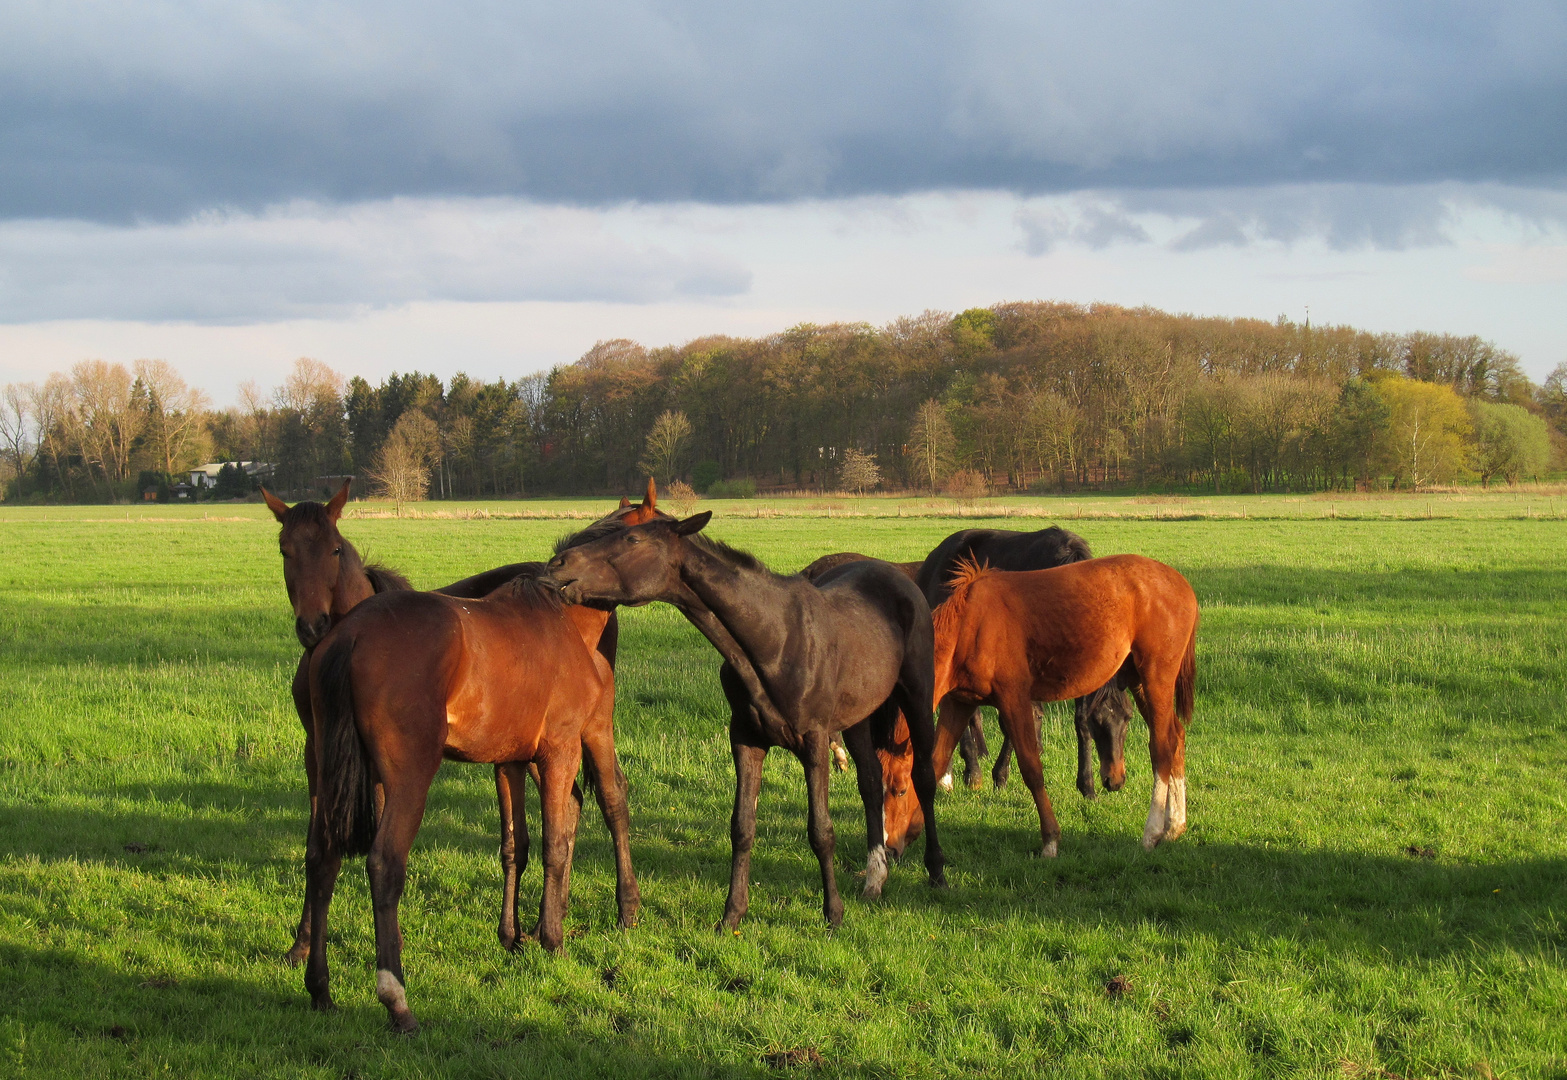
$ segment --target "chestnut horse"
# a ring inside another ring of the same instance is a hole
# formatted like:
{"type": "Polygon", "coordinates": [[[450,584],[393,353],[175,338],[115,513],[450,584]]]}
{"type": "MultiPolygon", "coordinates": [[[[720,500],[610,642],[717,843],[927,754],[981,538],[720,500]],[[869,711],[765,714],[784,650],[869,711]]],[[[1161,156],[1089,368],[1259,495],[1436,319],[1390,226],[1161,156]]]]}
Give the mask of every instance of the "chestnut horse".
{"type": "MultiPolygon", "coordinates": [[[[541,583],[542,564],[531,564],[509,582],[478,601],[414,591],[381,593],[361,603],[334,627],[311,654],[309,681],[315,743],[319,756],[319,797],[306,859],[311,938],[305,981],[315,1009],[331,1009],[326,943],[328,910],[343,856],[365,854],[375,920],[377,992],[396,1031],[412,1032],[418,1024],[406,1001],[398,911],[409,853],[423,816],[428,791],[443,757],[466,762],[537,764],[543,815],[544,886],[538,925],[539,943],[551,952],[560,949],[580,800],[572,790],[585,750],[593,762],[610,820],[626,820],[625,794],[615,759],[612,728],[614,685],[611,666],[583,640],[604,624],[603,612],[563,606],[553,583],[541,583]],[[377,806],[376,785],[384,791],[384,804],[377,806]]],[[[631,889],[617,889],[621,925],[629,925],[635,910],[635,884],[627,846],[616,837],[617,878],[631,889]]]]}
{"type": "MultiPolygon", "coordinates": [[[[1044,785],[1031,702],[1075,698],[1113,681],[1130,688],[1148,727],[1154,777],[1151,805],[1142,839],[1145,849],[1180,836],[1186,828],[1185,727],[1193,713],[1198,606],[1195,594],[1184,577],[1168,565],[1137,555],[1116,555],[1033,572],[999,572],[965,560],[951,578],[951,596],[934,612],[936,693],[941,706],[934,765],[939,769],[949,763],[958,737],[981,704],[997,707],[1002,727],[1015,746],[1021,774],[1037,805],[1044,857],[1056,856],[1061,832],[1044,785]]],[[[889,847],[904,841],[894,831],[897,816],[889,812],[889,847]]]]}
{"type": "MultiPolygon", "coordinates": [[[[382,565],[364,563],[354,545],[344,538],[337,527],[353,479],[349,477],[328,504],[302,500],[290,508],[268,490],[261,493],[281,526],[279,545],[283,556],[285,584],[296,618],[295,631],[304,649],[290,690],[305,734],[305,763],[312,819],[316,808],[317,778],[308,689],[308,665],[310,651],[329,629],[361,601],[377,593],[412,589],[404,576],[382,565]]],[[[500,855],[503,873],[503,899],[498,935],[503,947],[513,947],[518,940],[517,883],[527,864],[529,841],[525,813],[522,765],[496,764],[495,778],[501,821],[500,855]]],[[[456,582],[437,591],[454,597],[480,598],[516,576],[527,564],[506,565],[456,582]]],[[[601,520],[618,520],[631,525],[669,516],[656,509],[656,490],[651,480],[642,503],[636,506],[622,496],[619,507],[601,520]]],[[[308,896],[303,904],[293,943],[283,957],[293,967],[308,956],[310,937],[308,896]]],[[[614,666],[619,624],[611,612],[597,637],[596,649],[614,666]]],[[[612,834],[619,823],[608,821],[612,834]]]]}
{"type": "MultiPolygon", "coordinates": [[[[1020,571],[1047,569],[1094,557],[1085,539],[1057,526],[1029,532],[994,529],[964,529],[949,535],[933,550],[916,572],[916,579],[934,612],[950,592],[948,581],[962,559],[1001,570],[1020,571]]],[[[1074,701],[1074,725],[1077,741],[1078,766],[1077,787],[1083,798],[1093,799],[1096,795],[1089,745],[1097,749],[1101,780],[1107,791],[1119,791],[1125,781],[1124,742],[1132,711],[1123,688],[1110,684],[1074,701]]],[[[978,712],[959,743],[965,767],[965,783],[973,790],[981,786],[980,760],[988,750],[978,712]]],[[[1013,747],[1005,736],[991,773],[995,788],[1003,788],[1009,775],[1013,747]]],[[[940,778],[941,785],[950,791],[952,780],[950,772],[940,778]]],[[[1036,708],[1036,728],[1041,717],[1036,708]]]]}
{"type": "Polygon", "coordinates": [[[697,535],[712,515],[702,513],[678,522],[655,522],[630,528],[611,525],[590,528],[549,564],[568,601],[596,600],[622,603],[669,602],[697,627],[725,659],[719,677],[731,710],[730,737],[737,787],[731,821],[732,860],[730,888],[721,927],[733,930],[747,911],[761,769],[770,746],[792,750],[804,767],[808,796],[808,837],[820,864],[826,921],[836,928],[844,914],[833,865],[835,838],[828,810],[830,737],[841,730],[853,756],[867,824],[866,897],[879,897],[888,872],[883,839],[881,773],[874,746],[888,735],[897,709],[910,718],[913,783],[928,824],[924,860],[932,886],[946,885],[933,811],[931,618],[921,592],[907,576],[880,560],[857,561],[826,572],[816,583],[771,573],[753,556],[697,535]]]}

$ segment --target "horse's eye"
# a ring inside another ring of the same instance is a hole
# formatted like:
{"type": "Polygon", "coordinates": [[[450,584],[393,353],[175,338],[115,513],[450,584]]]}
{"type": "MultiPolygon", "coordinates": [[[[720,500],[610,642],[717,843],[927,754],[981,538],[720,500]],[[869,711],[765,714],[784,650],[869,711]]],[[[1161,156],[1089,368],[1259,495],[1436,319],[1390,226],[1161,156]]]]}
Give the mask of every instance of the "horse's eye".
{"type": "Polygon", "coordinates": [[[333,553],[332,553],[335,558],[341,555],[342,548],[339,546],[334,549],[333,553]]]}
{"type": "Polygon", "coordinates": [[[626,542],[629,544],[634,544],[642,542],[643,538],[641,534],[631,533],[626,538],[626,542]]]}
{"type": "Polygon", "coordinates": [[[289,556],[287,551],[280,551],[281,558],[287,559],[289,556]]]}

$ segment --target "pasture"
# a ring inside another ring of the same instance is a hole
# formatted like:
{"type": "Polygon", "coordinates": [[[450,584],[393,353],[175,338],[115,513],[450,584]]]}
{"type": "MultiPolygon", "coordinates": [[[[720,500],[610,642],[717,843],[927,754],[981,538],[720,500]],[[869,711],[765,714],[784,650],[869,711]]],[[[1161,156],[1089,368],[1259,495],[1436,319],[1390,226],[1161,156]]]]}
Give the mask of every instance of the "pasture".
{"type": "MultiPolygon", "coordinates": [[[[1058,860],[1037,859],[1038,820],[1015,772],[1007,790],[943,794],[937,803],[951,890],[928,889],[915,845],[876,904],[858,900],[864,826],[852,775],[832,780],[844,926],[825,930],[798,763],[771,753],[759,808],[751,911],[737,935],[714,934],[727,886],[732,773],[716,654],[672,608],[623,610],[616,722],[644,904],[638,928],[615,930],[610,840],[595,807],[583,812],[564,955],[498,948],[498,829],[489,767],[443,765],[411,861],[402,909],[409,996],[425,1027],[413,1039],[392,1035],[373,991],[373,934],[362,862],[345,863],[330,924],[337,1013],[312,1014],[299,972],[279,963],[299,910],[306,811],[300,728],[287,695],[298,652],[275,549],[276,526],[263,507],[0,509],[0,1075],[359,1077],[905,1075],[1567,1077],[1567,531],[1556,495],[1365,501],[1285,500],[1011,500],[1030,520],[962,522],[876,501],[723,505],[709,531],[787,572],[837,549],[912,561],[967,522],[1031,529],[1056,521],[1085,535],[1098,555],[1139,551],[1186,574],[1202,603],[1196,714],[1188,740],[1189,834],[1148,854],[1138,846],[1150,791],[1146,733],[1139,719],[1127,739],[1128,786],[1087,803],[1076,794],[1070,712],[1047,710],[1043,761],[1064,834],[1058,860]]],[[[495,517],[528,504],[457,507],[467,518],[346,517],[342,530],[364,551],[429,588],[495,564],[543,556],[571,521],[495,517]]],[[[554,508],[597,515],[612,503],[577,499],[554,508]]],[[[537,858],[523,880],[527,907],[537,910],[537,858]]]]}

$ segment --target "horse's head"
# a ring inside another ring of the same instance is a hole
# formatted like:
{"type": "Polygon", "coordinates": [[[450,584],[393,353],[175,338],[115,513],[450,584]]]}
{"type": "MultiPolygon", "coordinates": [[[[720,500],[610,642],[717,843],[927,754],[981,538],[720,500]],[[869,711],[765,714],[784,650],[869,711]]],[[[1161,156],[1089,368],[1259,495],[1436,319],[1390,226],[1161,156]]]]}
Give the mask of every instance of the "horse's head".
{"type": "MultiPolygon", "coordinates": [[[[1125,739],[1133,712],[1125,692],[1113,683],[1092,697],[1081,722],[1094,742],[1100,767],[1100,777],[1105,790],[1115,792],[1122,788],[1126,779],[1124,752],[1125,739]]],[[[1089,789],[1083,794],[1092,796],[1092,775],[1079,776],[1080,787],[1086,782],[1089,789]]]]}
{"type": "Polygon", "coordinates": [[[884,800],[883,813],[884,841],[889,852],[896,857],[901,857],[908,844],[919,836],[924,826],[923,814],[912,784],[914,756],[905,719],[900,713],[895,727],[892,747],[877,750],[883,774],[884,800]]]}
{"type": "Polygon", "coordinates": [[[296,617],[295,628],[300,643],[307,649],[313,648],[331,627],[334,594],[337,589],[346,542],[338,531],[337,523],[347,499],[351,480],[345,480],[341,488],[327,504],[303,500],[291,507],[263,488],[263,497],[281,526],[279,545],[283,560],[285,584],[296,617]]]}
{"type": "Polygon", "coordinates": [[[686,553],[685,538],[701,530],[712,517],[707,511],[679,521],[661,514],[656,520],[629,527],[617,521],[603,520],[566,541],[548,567],[568,602],[598,601],[620,604],[641,604],[656,600],[672,600],[684,594],[679,572],[686,553]]]}

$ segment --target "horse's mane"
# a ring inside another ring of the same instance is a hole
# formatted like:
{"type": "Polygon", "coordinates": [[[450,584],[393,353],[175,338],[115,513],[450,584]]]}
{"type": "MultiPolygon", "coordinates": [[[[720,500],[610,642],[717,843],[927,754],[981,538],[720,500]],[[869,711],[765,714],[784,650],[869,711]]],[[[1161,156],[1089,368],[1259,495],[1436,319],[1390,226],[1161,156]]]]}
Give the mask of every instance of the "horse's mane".
{"type": "Polygon", "coordinates": [[[1062,529],[1057,526],[1051,526],[1046,532],[1053,529],[1061,534],[1070,557],[1067,562],[1075,562],[1086,561],[1094,557],[1088,543],[1080,536],[1068,530],[1062,529]]]}
{"type": "Polygon", "coordinates": [[[946,583],[955,595],[960,590],[964,590],[980,577],[994,572],[987,562],[980,561],[970,556],[965,556],[958,559],[946,583]]]}
{"type": "Polygon", "coordinates": [[[583,545],[610,535],[619,530],[629,528],[619,519],[611,515],[594,522],[582,529],[564,534],[556,540],[553,550],[557,555],[570,548],[583,545]]]}
{"type": "Polygon", "coordinates": [[[375,593],[412,590],[413,586],[404,575],[394,569],[379,563],[368,563],[363,565],[363,571],[370,582],[375,593]]]}
{"type": "Polygon", "coordinates": [[[551,581],[540,580],[549,574],[547,565],[539,562],[523,563],[523,569],[502,588],[509,589],[511,595],[524,601],[528,606],[537,610],[560,611],[563,606],[563,600],[558,587],[551,581]]]}
{"type": "Polygon", "coordinates": [[[687,540],[706,553],[715,557],[733,567],[766,572],[771,572],[757,557],[746,551],[734,547],[722,541],[699,534],[687,536],[687,540]]]}
{"type": "Polygon", "coordinates": [[[968,602],[970,587],[977,581],[996,572],[988,564],[965,555],[958,560],[948,579],[950,592],[947,598],[932,610],[932,619],[939,638],[941,629],[957,622],[968,602]]]}

